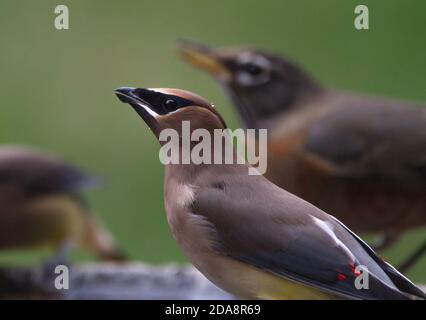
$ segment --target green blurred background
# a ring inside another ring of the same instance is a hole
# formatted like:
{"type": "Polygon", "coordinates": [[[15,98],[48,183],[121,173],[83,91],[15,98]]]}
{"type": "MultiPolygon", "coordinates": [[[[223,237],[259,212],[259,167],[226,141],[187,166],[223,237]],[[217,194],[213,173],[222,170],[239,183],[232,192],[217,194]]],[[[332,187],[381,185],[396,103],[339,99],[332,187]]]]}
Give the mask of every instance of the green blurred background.
{"type": "MultiPolygon", "coordinates": [[[[26,144],[55,152],[86,169],[109,178],[106,187],[88,193],[93,206],[132,257],[155,263],[185,260],[170,234],[165,216],[162,197],[163,169],[158,159],[158,144],[144,123],[129,107],[118,102],[112,91],[118,86],[177,87],[197,92],[216,104],[232,128],[238,127],[238,120],[227,99],[210,77],[189,67],[176,56],[173,45],[177,38],[188,38],[219,46],[250,44],[288,55],[298,61],[318,79],[331,86],[374,94],[387,95],[414,101],[426,101],[426,34],[426,1],[381,0],[367,1],[316,0],[272,1],[243,0],[219,1],[120,1],[82,0],[64,1],[0,0],[0,142],[26,144]],[[368,4],[370,11],[370,31],[355,31],[353,24],[356,4],[368,4]],[[54,7],[59,4],[68,5],[70,12],[70,30],[61,31],[54,29],[54,7]]],[[[400,261],[425,237],[425,229],[406,235],[396,249],[383,254],[393,263],[400,261]]],[[[409,273],[414,280],[426,282],[426,258],[409,273]]],[[[2,260],[24,259],[22,254],[2,253],[2,260]]],[[[86,259],[91,257],[80,253],[77,258],[86,259]]]]}

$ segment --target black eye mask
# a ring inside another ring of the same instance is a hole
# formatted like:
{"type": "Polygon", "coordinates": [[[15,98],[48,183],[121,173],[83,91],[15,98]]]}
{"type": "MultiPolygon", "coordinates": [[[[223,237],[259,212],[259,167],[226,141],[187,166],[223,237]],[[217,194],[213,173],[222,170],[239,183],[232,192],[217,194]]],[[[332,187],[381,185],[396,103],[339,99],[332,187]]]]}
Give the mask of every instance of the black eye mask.
{"type": "Polygon", "coordinates": [[[194,105],[194,103],[190,101],[180,97],[166,94],[151,90],[138,88],[133,91],[133,94],[137,97],[142,101],[148,104],[150,109],[157,113],[157,114],[164,115],[182,108],[187,106],[194,105]]]}

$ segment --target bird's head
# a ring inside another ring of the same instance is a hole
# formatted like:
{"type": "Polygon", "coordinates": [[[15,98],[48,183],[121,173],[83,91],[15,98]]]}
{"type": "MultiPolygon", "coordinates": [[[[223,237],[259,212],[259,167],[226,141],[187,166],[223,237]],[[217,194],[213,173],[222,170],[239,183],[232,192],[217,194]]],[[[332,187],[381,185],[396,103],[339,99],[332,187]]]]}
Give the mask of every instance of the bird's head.
{"type": "Polygon", "coordinates": [[[213,105],[208,102],[203,98],[195,94],[184,90],[159,88],[161,89],[151,89],[122,87],[115,90],[116,95],[122,102],[127,103],[137,112],[151,129],[158,138],[162,129],[174,129],[180,133],[183,121],[189,121],[191,130],[203,128],[212,131],[215,129],[223,129],[227,127],[224,121],[213,105]]]}
{"type": "Polygon", "coordinates": [[[214,49],[202,44],[190,41],[184,40],[178,43],[179,52],[186,61],[212,75],[225,89],[230,95],[247,127],[256,127],[263,121],[274,117],[278,114],[291,109],[300,101],[318,90],[319,86],[300,68],[288,59],[262,50],[237,48],[214,49]]]}

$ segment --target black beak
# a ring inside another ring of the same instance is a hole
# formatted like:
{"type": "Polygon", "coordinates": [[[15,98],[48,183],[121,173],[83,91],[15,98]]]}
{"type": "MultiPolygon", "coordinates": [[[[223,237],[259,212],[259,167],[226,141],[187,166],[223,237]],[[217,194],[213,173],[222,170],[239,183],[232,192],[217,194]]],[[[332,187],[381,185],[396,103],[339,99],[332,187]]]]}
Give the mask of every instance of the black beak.
{"type": "Polygon", "coordinates": [[[134,89],[135,88],[127,87],[121,87],[117,89],[116,88],[115,92],[120,101],[121,101],[124,103],[129,103],[136,102],[137,99],[136,98],[133,93],[134,89]]]}
{"type": "Polygon", "coordinates": [[[145,100],[143,98],[145,92],[153,92],[148,89],[144,89],[128,87],[121,87],[117,89],[116,88],[115,93],[121,102],[130,104],[132,107],[155,133],[158,125],[156,118],[160,115],[153,110],[154,108],[145,100]]]}
{"type": "Polygon", "coordinates": [[[153,112],[151,107],[149,103],[145,100],[144,101],[143,96],[152,91],[148,89],[135,88],[129,87],[121,87],[117,89],[116,88],[115,92],[120,101],[131,104],[133,107],[133,104],[138,106],[141,107],[148,108],[153,112]]]}

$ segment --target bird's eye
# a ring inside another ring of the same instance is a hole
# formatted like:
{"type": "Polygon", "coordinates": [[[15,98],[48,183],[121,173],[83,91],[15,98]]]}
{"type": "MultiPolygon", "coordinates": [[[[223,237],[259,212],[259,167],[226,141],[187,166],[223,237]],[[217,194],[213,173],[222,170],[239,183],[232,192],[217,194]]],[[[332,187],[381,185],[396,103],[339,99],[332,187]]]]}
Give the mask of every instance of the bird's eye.
{"type": "Polygon", "coordinates": [[[244,66],[244,70],[250,74],[250,75],[255,76],[259,75],[259,74],[263,73],[263,68],[260,66],[256,64],[252,63],[246,63],[244,66]]]}
{"type": "Polygon", "coordinates": [[[270,61],[265,56],[261,55],[254,54],[249,52],[244,52],[236,58],[236,62],[238,66],[238,71],[237,71],[234,79],[237,84],[244,87],[250,87],[262,85],[270,81],[272,77],[272,66],[270,61]]]}
{"type": "Polygon", "coordinates": [[[167,99],[164,103],[165,108],[169,111],[173,111],[176,110],[178,105],[176,101],[172,99],[167,99]]]}

